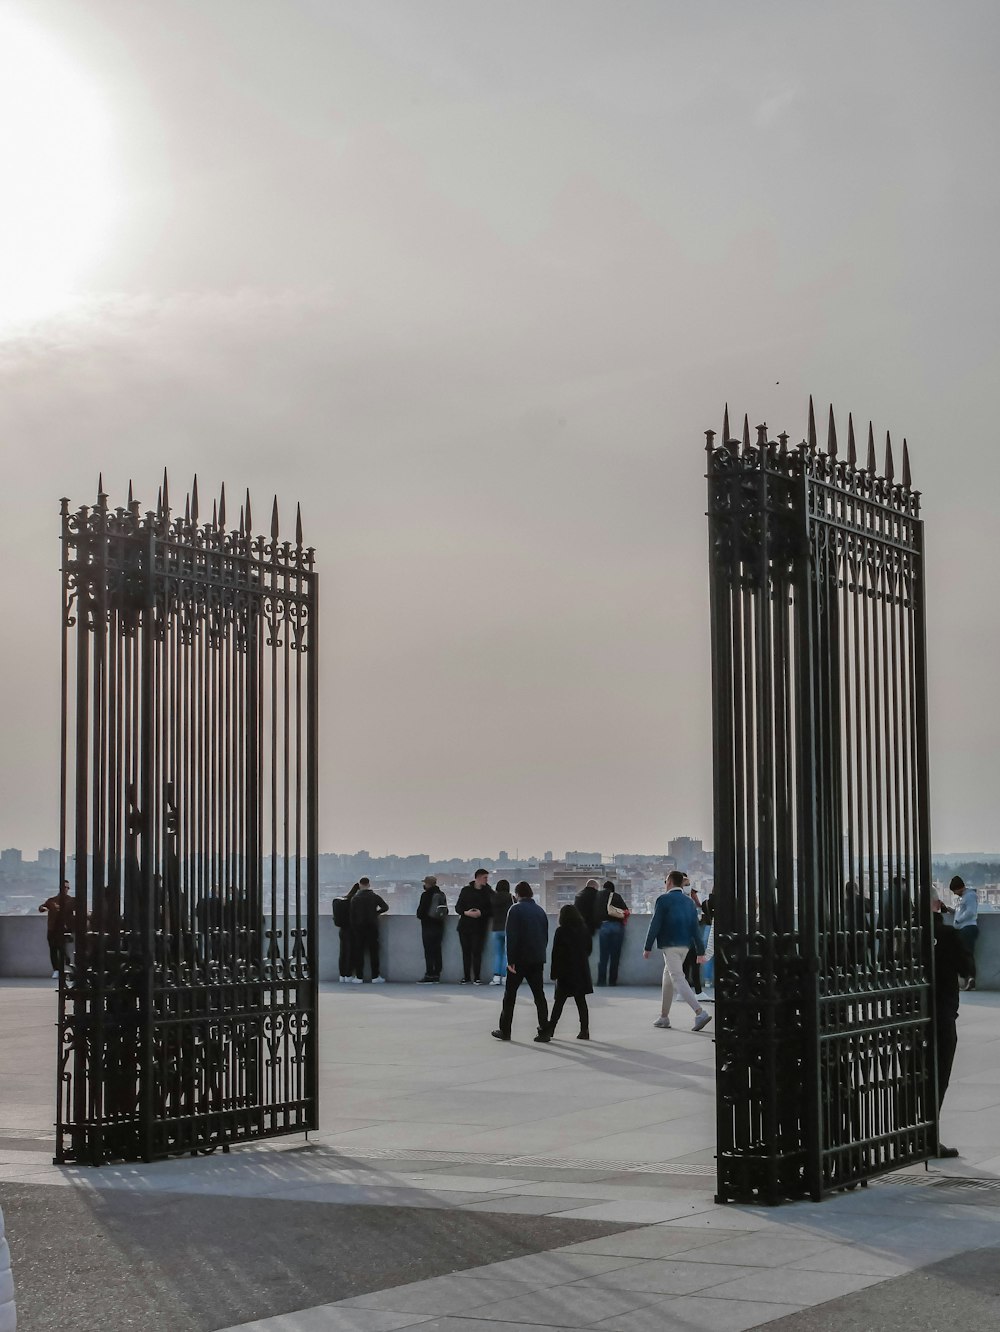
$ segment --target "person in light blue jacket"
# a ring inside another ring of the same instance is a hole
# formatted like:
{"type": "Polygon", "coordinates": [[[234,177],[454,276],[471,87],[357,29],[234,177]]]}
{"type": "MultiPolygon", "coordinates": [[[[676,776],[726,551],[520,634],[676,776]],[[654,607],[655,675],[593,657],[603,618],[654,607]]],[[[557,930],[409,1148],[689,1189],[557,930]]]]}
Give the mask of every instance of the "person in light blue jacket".
{"type": "Polygon", "coordinates": [[[975,889],[969,888],[961,877],[956,875],[952,879],[949,886],[951,892],[960,899],[954,911],[953,925],[959,940],[967,956],[968,964],[968,978],[963,986],[967,991],[976,989],[975,948],[979,933],[978,920],[978,899],[975,889]]]}
{"type": "Polygon", "coordinates": [[[671,1027],[669,1015],[675,991],[695,1012],[694,1031],[701,1031],[711,1020],[711,1014],[702,1008],[684,975],[683,962],[689,949],[694,948],[699,963],[705,962],[699,928],[698,908],[683,892],[684,874],[675,869],[666,876],[666,891],[657,898],[644,947],[643,957],[649,959],[654,945],[663,952],[664,964],[660,1017],[653,1024],[662,1029],[671,1027]]]}

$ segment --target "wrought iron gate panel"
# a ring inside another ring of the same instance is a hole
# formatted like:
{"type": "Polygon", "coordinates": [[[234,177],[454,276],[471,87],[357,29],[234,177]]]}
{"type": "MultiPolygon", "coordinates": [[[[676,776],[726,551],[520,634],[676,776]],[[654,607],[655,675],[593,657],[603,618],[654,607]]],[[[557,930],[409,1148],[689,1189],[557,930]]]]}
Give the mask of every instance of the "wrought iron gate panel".
{"type": "Polygon", "coordinates": [[[811,403],[808,440],[790,450],[786,434],[770,442],[765,426],[732,440],[726,415],[721,442],[708,432],[708,457],[713,690],[718,1127],[718,1195],[721,1200],[815,1197],[934,1153],[937,1122],[931,986],[930,871],[922,522],[904,445],[903,475],[897,485],[888,441],[884,476],[878,475],[871,431],[867,464],[859,468],[851,422],[845,459],[840,458],[832,410],[826,452],[818,451],[811,403]]]}
{"type": "Polygon", "coordinates": [[[60,977],[57,1160],[97,1163],[110,1159],[146,1159],[317,1126],[317,573],[297,516],[294,542],[280,541],[276,500],[269,538],[254,536],[248,495],[236,530],[227,530],[224,491],[209,523],[199,523],[197,480],[182,517],[171,518],[166,476],[156,510],[141,513],[137,501],[112,511],[101,489],[95,507],[62,508],[63,626],[62,860],[76,903],[73,944],[60,977]]]}

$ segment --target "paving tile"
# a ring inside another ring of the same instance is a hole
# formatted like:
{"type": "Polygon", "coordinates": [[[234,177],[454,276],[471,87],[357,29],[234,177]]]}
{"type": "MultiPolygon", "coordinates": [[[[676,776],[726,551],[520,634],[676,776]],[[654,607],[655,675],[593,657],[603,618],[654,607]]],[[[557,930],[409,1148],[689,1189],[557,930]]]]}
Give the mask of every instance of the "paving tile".
{"type": "Polygon", "coordinates": [[[539,1288],[552,1286],[576,1280],[583,1276],[594,1275],[628,1266],[638,1261],[635,1257],[569,1252],[562,1248],[541,1253],[513,1258],[469,1270],[464,1275],[483,1275],[505,1277],[539,1288]]]}
{"type": "Polygon", "coordinates": [[[862,1244],[835,1244],[787,1264],[788,1270],[857,1274],[888,1278],[904,1274],[912,1269],[904,1259],[875,1252],[862,1244]]]}
{"type": "Polygon", "coordinates": [[[674,1254],[743,1237],[746,1232],[711,1230],[706,1228],[688,1229],[671,1225],[655,1225],[639,1229],[619,1232],[561,1248],[560,1253],[573,1252],[628,1256],[639,1258],[664,1258],[674,1254]]]}
{"type": "Polygon", "coordinates": [[[710,1292],[713,1299],[758,1300],[785,1303],[799,1306],[819,1304],[857,1291],[884,1280],[882,1276],[795,1270],[784,1267],[773,1267],[767,1270],[753,1272],[712,1287],[710,1292]]]}
{"type": "Polygon", "coordinates": [[[424,1325],[429,1320],[415,1315],[346,1308],[339,1304],[329,1304],[305,1310],[277,1316],[223,1329],[222,1332],[390,1332],[417,1324],[424,1325]]]}
{"type": "Polygon", "coordinates": [[[477,1202],[463,1202],[461,1206],[462,1210],[521,1214],[526,1215],[546,1215],[565,1212],[566,1210],[578,1208],[585,1200],[596,1204],[598,1199],[585,1199],[553,1196],[538,1196],[518,1194],[513,1196],[497,1195],[477,1202]]]}
{"type": "Polygon", "coordinates": [[[747,1267],[730,1264],[692,1263],[686,1262],[686,1255],[682,1254],[676,1258],[648,1260],[627,1268],[585,1278],[573,1284],[577,1289],[596,1288],[617,1289],[658,1294],[686,1294],[707,1289],[746,1275],[747,1267]]]}
{"type": "Polygon", "coordinates": [[[588,1207],[582,1207],[563,1213],[566,1217],[620,1222],[655,1223],[674,1220],[698,1213],[711,1204],[700,1199],[696,1203],[684,1198],[674,1200],[664,1190],[664,1200],[660,1202],[648,1200],[623,1200],[602,1202],[588,1207]]]}
{"type": "Polygon", "coordinates": [[[535,1286],[520,1283],[508,1277],[469,1276],[463,1273],[424,1280],[356,1297],[341,1302],[341,1307],[363,1309],[387,1310],[420,1314],[445,1315],[475,1308],[492,1301],[504,1300],[513,1296],[522,1297],[532,1294],[535,1286]]]}
{"type": "Polygon", "coordinates": [[[741,1266],[774,1268],[818,1251],[826,1246],[823,1240],[817,1237],[783,1233],[777,1234],[769,1233],[744,1235],[713,1246],[696,1249],[686,1255],[686,1260],[692,1263],[704,1262],[733,1264],[741,1266]]]}
{"type": "Polygon", "coordinates": [[[621,1315],[616,1315],[590,1326],[607,1332],[745,1332],[795,1311],[792,1305],[767,1302],[743,1302],[719,1300],[699,1295],[695,1296],[676,1296],[621,1315]]]}
{"type": "Polygon", "coordinates": [[[581,1288],[575,1283],[534,1290],[527,1294],[485,1304],[478,1309],[467,1310],[468,1315],[510,1325],[530,1322],[552,1326],[585,1327],[602,1319],[640,1307],[652,1298],[649,1294],[595,1287],[581,1288]]]}

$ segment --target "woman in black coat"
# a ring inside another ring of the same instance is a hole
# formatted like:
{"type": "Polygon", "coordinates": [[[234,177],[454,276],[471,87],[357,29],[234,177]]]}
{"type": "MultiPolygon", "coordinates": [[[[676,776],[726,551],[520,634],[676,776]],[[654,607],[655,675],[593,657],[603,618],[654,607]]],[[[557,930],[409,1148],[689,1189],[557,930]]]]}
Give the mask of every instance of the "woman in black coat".
{"type": "Polygon", "coordinates": [[[589,960],[591,941],[589,930],[576,906],[566,904],[561,909],[551,951],[551,979],[556,982],[555,996],[548,1026],[548,1036],[552,1036],[567,1000],[572,997],[575,1001],[580,1019],[579,1039],[589,1040],[589,1014],[586,996],[593,992],[589,960]]]}

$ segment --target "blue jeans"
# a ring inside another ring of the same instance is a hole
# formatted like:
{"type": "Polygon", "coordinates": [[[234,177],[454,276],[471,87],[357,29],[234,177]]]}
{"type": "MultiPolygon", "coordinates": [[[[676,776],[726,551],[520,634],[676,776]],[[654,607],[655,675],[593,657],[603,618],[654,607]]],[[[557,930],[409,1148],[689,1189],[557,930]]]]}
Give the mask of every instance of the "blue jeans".
{"type": "MultiPolygon", "coordinates": [[[[708,985],[712,985],[714,980],[714,954],[702,967],[702,978],[703,986],[708,985]]],[[[711,927],[708,925],[699,925],[703,953],[707,947],[711,927]]]]}
{"type": "Polygon", "coordinates": [[[494,959],[493,976],[505,977],[507,972],[506,937],[505,930],[493,931],[493,955],[494,959]]]}
{"type": "Polygon", "coordinates": [[[599,946],[598,985],[604,985],[607,981],[612,985],[617,985],[619,961],[624,939],[624,926],[622,922],[608,920],[601,924],[598,937],[599,946]]]}

